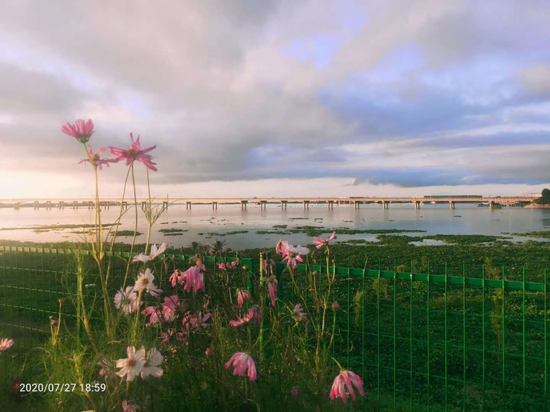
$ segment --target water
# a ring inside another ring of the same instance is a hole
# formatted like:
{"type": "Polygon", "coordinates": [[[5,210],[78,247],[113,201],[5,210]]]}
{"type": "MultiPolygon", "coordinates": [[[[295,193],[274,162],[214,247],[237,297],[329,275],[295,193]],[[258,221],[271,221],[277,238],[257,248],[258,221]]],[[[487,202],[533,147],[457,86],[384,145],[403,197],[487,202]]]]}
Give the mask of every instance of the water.
{"type": "MultiPolygon", "coordinates": [[[[190,211],[183,205],[173,205],[157,220],[151,239],[153,243],[165,242],[173,247],[188,246],[193,241],[211,243],[217,240],[225,241],[227,246],[236,250],[248,248],[273,246],[282,237],[295,244],[310,244],[312,239],[304,234],[282,235],[258,235],[255,231],[270,229],[275,225],[288,225],[289,229],[306,225],[327,228],[327,234],[340,227],[355,229],[407,229],[424,230],[426,233],[406,233],[412,236],[420,236],[428,234],[475,234],[500,235],[504,232],[518,233],[550,229],[550,209],[534,209],[512,208],[492,209],[479,207],[475,204],[457,204],[454,210],[443,204],[428,204],[416,210],[412,204],[395,204],[384,210],[380,205],[361,205],[361,209],[354,209],[353,205],[335,205],[332,210],[323,205],[310,205],[309,210],[300,205],[289,204],[286,210],[277,205],[268,205],[265,210],[256,205],[249,205],[245,211],[238,205],[220,205],[217,210],[208,205],[194,205],[190,211]],[[179,229],[188,230],[183,235],[171,236],[158,232],[159,229],[179,229]],[[220,236],[207,234],[212,231],[220,234],[246,229],[248,233],[220,236]]],[[[16,228],[20,230],[0,230],[0,239],[37,242],[80,241],[84,235],[73,233],[84,229],[56,229],[37,233],[28,226],[63,224],[89,224],[94,222],[94,211],[87,209],[40,209],[24,208],[19,210],[0,209],[0,228],[16,228]]],[[[112,207],[108,210],[102,210],[103,223],[113,223],[119,215],[120,207],[112,207]]],[[[120,230],[133,230],[135,212],[130,208],[123,218],[120,230]]],[[[339,235],[339,241],[354,239],[376,240],[376,234],[339,235]]],[[[138,231],[146,233],[146,221],[143,212],[139,209],[138,231]]],[[[143,234],[137,237],[137,243],[144,243],[147,237],[143,234]]],[[[120,241],[130,242],[132,237],[121,237],[120,241]]],[[[438,244],[426,241],[419,244],[438,244]]]]}

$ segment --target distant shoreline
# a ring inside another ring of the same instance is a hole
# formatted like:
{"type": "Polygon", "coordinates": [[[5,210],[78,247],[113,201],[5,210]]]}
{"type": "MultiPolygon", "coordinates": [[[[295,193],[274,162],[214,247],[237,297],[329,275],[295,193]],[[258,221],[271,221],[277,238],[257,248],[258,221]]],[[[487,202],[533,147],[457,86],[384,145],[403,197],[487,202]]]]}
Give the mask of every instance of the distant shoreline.
{"type": "Polygon", "coordinates": [[[524,206],[524,208],[545,209],[550,209],[550,204],[539,204],[531,203],[528,205],[524,206]]]}

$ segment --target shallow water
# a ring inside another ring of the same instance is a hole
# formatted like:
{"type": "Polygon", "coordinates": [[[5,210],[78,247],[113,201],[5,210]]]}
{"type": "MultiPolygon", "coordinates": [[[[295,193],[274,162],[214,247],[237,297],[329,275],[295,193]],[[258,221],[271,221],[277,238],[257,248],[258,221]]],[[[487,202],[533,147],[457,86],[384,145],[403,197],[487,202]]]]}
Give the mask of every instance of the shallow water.
{"type": "MultiPolygon", "coordinates": [[[[289,204],[286,210],[277,205],[268,205],[266,210],[251,204],[243,211],[239,205],[220,205],[217,210],[208,205],[195,205],[189,210],[183,205],[173,205],[158,219],[151,237],[153,243],[165,243],[176,247],[189,245],[193,241],[210,243],[216,240],[226,241],[226,246],[236,249],[272,246],[282,237],[295,244],[310,244],[312,239],[304,234],[281,235],[277,234],[261,235],[256,234],[257,230],[271,229],[273,225],[288,225],[289,229],[306,225],[327,228],[327,233],[340,227],[352,229],[412,229],[426,231],[422,233],[405,233],[411,236],[438,234],[475,234],[500,235],[504,232],[520,233],[550,229],[550,209],[504,208],[500,209],[478,208],[476,204],[458,204],[454,210],[443,204],[425,205],[420,209],[416,209],[410,204],[393,204],[387,210],[378,205],[362,205],[360,209],[354,209],[353,205],[335,205],[332,210],[323,205],[311,205],[309,209],[304,209],[302,205],[289,204]],[[187,230],[183,235],[171,236],[158,232],[159,229],[178,229],[187,230]],[[221,234],[246,229],[248,233],[220,236],[207,234],[213,232],[221,234]]],[[[94,211],[82,208],[75,210],[68,208],[63,210],[22,208],[18,210],[0,208],[0,228],[16,228],[24,230],[0,230],[0,239],[41,242],[76,241],[83,237],[75,232],[83,229],[58,229],[35,233],[29,226],[61,224],[89,224],[94,222],[94,211]]],[[[119,230],[133,230],[135,212],[130,208],[123,218],[119,230]]],[[[113,223],[119,215],[120,207],[113,207],[102,211],[103,223],[113,223]]],[[[376,241],[376,234],[339,235],[337,240],[362,239],[376,241]]],[[[146,233],[146,219],[140,208],[138,218],[138,231],[146,233]]],[[[147,237],[143,234],[137,238],[137,243],[144,243],[147,237]]],[[[130,242],[132,237],[121,237],[120,241],[130,242]]],[[[439,244],[425,241],[419,244],[439,244]]]]}

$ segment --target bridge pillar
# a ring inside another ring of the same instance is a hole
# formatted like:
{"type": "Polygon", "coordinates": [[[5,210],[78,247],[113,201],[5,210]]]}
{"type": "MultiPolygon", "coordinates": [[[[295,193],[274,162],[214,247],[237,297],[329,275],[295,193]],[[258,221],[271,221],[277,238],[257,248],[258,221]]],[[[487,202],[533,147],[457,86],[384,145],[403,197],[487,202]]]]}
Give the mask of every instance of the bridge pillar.
{"type": "Polygon", "coordinates": [[[329,209],[333,209],[334,207],[334,201],[330,200],[327,201],[327,206],[329,209]]]}
{"type": "Polygon", "coordinates": [[[385,201],[384,201],[381,203],[383,204],[383,208],[385,209],[389,209],[389,202],[385,201]]]}
{"type": "Polygon", "coordinates": [[[354,201],[354,207],[355,209],[359,209],[360,207],[360,202],[356,201],[354,201]]]}
{"type": "Polygon", "coordinates": [[[58,205],[59,209],[64,209],[64,201],[59,201],[58,205]]]}
{"type": "Polygon", "coordinates": [[[247,204],[248,202],[244,200],[241,200],[241,208],[243,209],[247,209],[247,204]]]}
{"type": "Polygon", "coordinates": [[[490,201],[489,204],[489,205],[491,209],[494,208],[495,204],[495,202],[494,201],[490,201]]]}
{"type": "Polygon", "coordinates": [[[455,209],[455,202],[453,201],[449,201],[450,209],[455,209]]]}
{"type": "Polygon", "coordinates": [[[420,209],[421,203],[420,201],[415,201],[414,203],[415,209],[420,209]]]}
{"type": "Polygon", "coordinates": [[[212,209],[217,209],[217,207],[218,203],[216,202],[212,202],[212,209]]]}
{"type": "Polygon", "coordinates": [[[51,201],[47,201],[46,203],[46,207],[47,209],[51,209],[52,207],[51,201]]]}
{"type": "Polygon", "coordinates": [[[73,209],[78,209],[78,201],[73,201],[73,209]]]}
{"type": "Polygon", "coordinates": [[[264,208],[262,209],[267,209],[267,201],[261,201],[260,203],[261,209],[264,208]]]}
{"type": "Polygon", "coordinates": [[[169,203],[168,201],[163,201],[162,205],[162,209],[164,210],[168,209],[169,203]]]}
{"type": "Polygon", "coordinates": [[[303,205],[304,209],[309,209],[309,207],[310,201],[303,201],[303,205]]]}
{"type": "Polygon", "coordinates": [[[40,208],[40,204],[39,201],[34,201],[34,209],[38,209],[40,208]]]}

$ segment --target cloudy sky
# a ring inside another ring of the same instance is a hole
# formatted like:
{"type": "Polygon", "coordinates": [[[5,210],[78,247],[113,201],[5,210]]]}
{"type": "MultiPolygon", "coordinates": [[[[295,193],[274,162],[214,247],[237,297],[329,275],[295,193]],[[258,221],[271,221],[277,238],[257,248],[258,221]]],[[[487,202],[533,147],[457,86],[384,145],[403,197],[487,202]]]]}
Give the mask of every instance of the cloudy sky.
{"type": "MultiPolygon", "coordinates": [[[[417,195],[451,193],[495,195],[537,193],[550,182],[550,2],[543,0],[451,0],[333,1],[309,0],[83,1],[2,0],[0,10],[0,197],[90,196],[91,166],[76,164],[83,156],[83,148],[59,129],[78,118],[92,118],[97,128],[90,142],[95,149],[103,146],[128,147],[130,131],[141,136],[143,146],[158,145],[152,153],[160,169],[151,176],[155,196],[310,196],[417,195]]],[[[122,163],[101,172],[102,194],[119,196],[126,170],[122,163]]],[[[144,181],[141,166],[137,178],[144,181]]]]}

